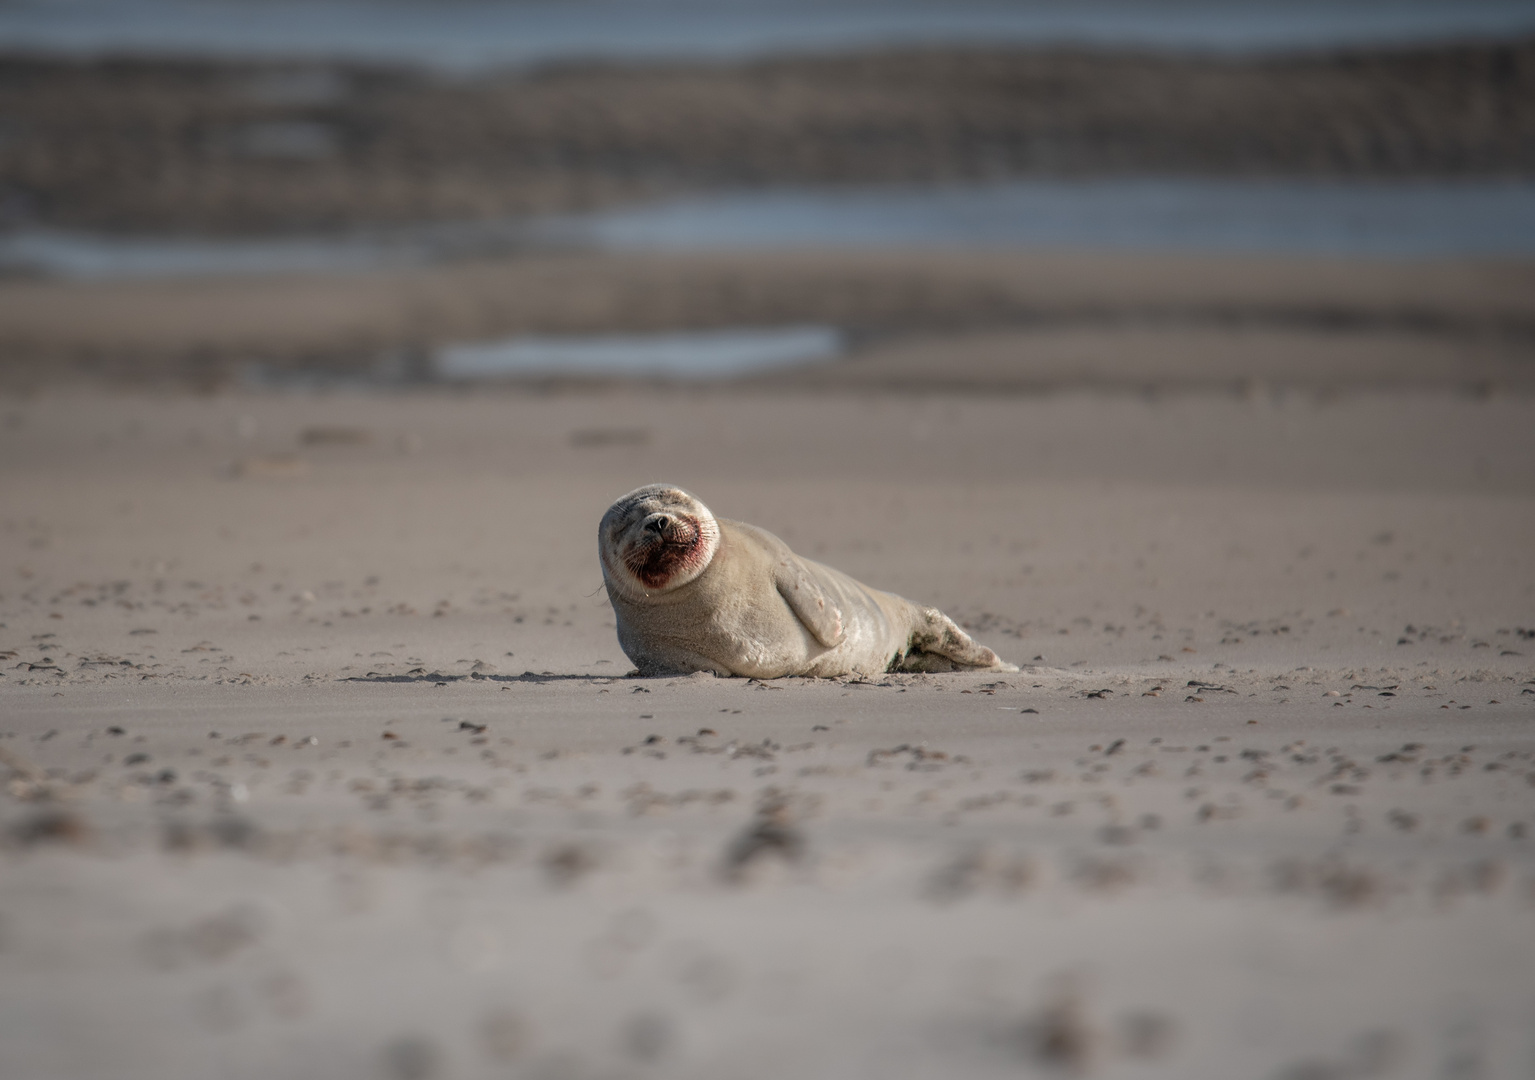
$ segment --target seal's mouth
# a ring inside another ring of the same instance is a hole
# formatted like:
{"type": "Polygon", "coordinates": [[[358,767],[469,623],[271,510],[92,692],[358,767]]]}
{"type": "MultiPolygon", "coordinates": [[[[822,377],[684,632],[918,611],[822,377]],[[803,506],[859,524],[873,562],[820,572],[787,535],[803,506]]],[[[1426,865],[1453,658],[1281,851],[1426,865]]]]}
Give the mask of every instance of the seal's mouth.
{"type": "Polygon", "coordinates": [[[657,513],[649,516],[641,525],[638,537],[629,544],[623,554],[623,562],[637,580],[648,588],[658,589],[666,585],[673,577],[698,565],[707,555],[704,531],[698,519],[690,515],[670,513],[657,513]]]}

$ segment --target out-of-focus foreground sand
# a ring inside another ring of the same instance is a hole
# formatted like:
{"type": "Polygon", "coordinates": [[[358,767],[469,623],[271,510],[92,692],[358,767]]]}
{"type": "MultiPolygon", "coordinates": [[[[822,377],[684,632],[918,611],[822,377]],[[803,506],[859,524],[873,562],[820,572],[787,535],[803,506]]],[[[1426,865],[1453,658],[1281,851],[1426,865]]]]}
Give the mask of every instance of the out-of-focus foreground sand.
{"type": "Polygon", "coordinates": [[[198,396],[53,390],[0,407],[0,1060],[4,1077],[981,1077],[1060,1073],[1191,1078],[1529,1076],[1535,1048],[1535,402],[1435,393],[990,397],[717,390],[198,396]],[[814,682],[627,678],[593,550],[596,520],[615,495],[657,478],[688,486],[720,513],[772,528],[801,552],[951,612],[1024,673],[814,682]]]}

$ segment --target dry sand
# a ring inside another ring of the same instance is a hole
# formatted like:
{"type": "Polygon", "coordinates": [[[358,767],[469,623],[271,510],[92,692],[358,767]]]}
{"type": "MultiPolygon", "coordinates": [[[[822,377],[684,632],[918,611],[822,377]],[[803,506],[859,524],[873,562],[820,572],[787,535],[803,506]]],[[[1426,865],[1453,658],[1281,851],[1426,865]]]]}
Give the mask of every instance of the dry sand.
{"type": "Polygon", "coordinates": [[[1535,1060],[1535,404],[1442,395],[929,397],[733,390],[714,393],[221,395],[203,398],[54,392],[0,406],[0,1050],[3,1077],[929,1077],[1076,1074],[1192,1078],[1529,1077],[1535,1060]],[[1024,673],[820,682],[626,678],[593,549],[595,521],[614,495],[653,479],[671,480],[867,581],[946,608],[1024,673]]]}

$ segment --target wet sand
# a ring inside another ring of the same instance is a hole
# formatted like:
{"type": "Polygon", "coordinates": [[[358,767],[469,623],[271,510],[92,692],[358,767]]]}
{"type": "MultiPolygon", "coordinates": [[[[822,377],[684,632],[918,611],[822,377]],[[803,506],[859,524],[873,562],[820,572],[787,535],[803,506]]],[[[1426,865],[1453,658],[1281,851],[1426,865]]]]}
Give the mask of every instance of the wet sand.
{"type": "Polygon", "coordinates": [[[1528,177],[1535,171],[1535,42],[1529,40],[1345,49],[1252,58],[1060,49],[914,48],[740,62],[568,63],[450,78],[406,67],[311,63],[224,63],[108,57],[90,62],[0,55],[0,220],[87,230],[165,233],[257,234],[570,211],[677,193],[766,186],[987,181],[1010,177],[1177,176],[1381,178],[1528,177]]]}
{"type": "Polygon", "coordinates": [[[908,1076],[1524,1076],[1535,1062],[1535,735],[1535,418],[1529,398],[1426,392],[1003,396],[757,392],[151,394],[51,389],[0,404],[0,774],[0,1074],[37,1077],[908,1076]],[[770,527],[804,553],[951,612],[1023,673],[808,682],[626,678],[592,548],[596,519],[614,495],[659,477],[689,486],[718,512],[770,527]]]}
{"type": "Polygon", "coordinates": [[[60,384],[215,387],[263,376],[397,381],[428,375],[432,351],[445,345],[529,334],[627,333],[821,323],[845,330],[852,346],[841,364],[774,374],[766,384],[979,391],[1096,388],[1122,391],[1275,387],[1320,391],[1400,388],[1527,392],[1535,369],[1535,263],[1510,259],[1403,260],[1156,254],[787,251],[744,254],[545,254],[376,273],[75,283],[17,280],[0,282],[0,384],[14,392],[60,384]]]}

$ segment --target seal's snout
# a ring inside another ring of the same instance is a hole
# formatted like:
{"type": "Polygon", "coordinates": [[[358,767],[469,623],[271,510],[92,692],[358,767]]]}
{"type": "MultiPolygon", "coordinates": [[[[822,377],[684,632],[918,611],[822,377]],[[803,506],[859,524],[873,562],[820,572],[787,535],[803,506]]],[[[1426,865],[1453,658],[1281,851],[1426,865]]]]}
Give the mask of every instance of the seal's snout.
{"type": "Polygon", "coordinates": [[[699,521],[688,514],[657,512],[645,517],[638,525],[638,534],[623,552],[624,562],[637,579],[648,589],[660,588],[675,580],[680,573],[702,568],[712,556],[711,538],[706,537],[699,521]]]}
{"type": "Polygon", "coordinates": [[[620,572],[615,580],[629,582],[629,590],[649,593],[674,588],[695,578],[711,563],[720,535],[713,516],[704,505],[688,493],[666,485],[653,485],[636,490],[613,504],[600,525],[603,564],[611,572],[620,572]]]}

